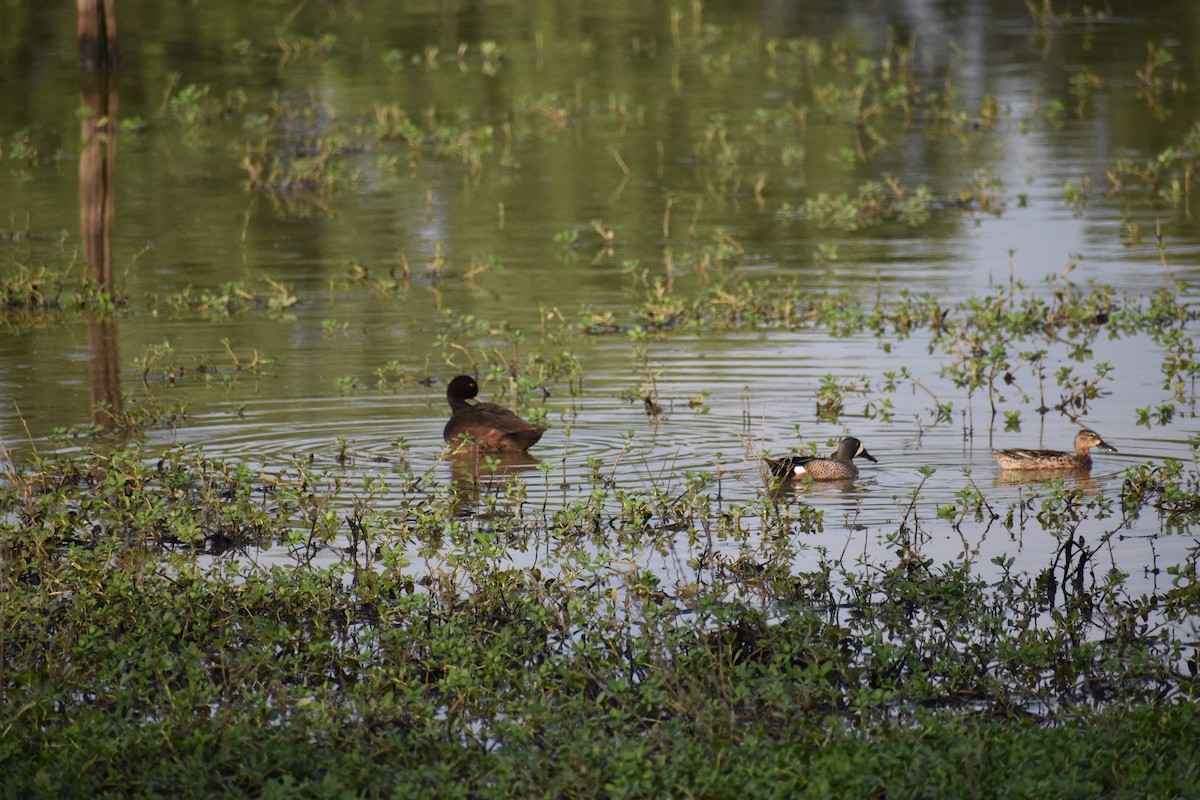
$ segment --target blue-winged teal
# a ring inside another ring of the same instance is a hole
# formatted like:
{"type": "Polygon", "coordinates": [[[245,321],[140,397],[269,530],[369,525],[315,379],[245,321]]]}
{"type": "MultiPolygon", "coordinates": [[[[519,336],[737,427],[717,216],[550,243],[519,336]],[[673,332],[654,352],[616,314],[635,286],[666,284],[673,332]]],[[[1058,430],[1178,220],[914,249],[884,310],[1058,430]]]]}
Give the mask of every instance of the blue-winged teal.
{"type": "Polygon", "coordinates": [[[840,443],[836,453],[831,459],[814,456],[790,456],[779,460],[767,459],[770,472],[780,481],[795,481],[807,478],[816,481],[854,480],[858,475],[858,470],[852,459],[862,457],[872,462],[878,462],[865,448],[859,440],[853,437],[845,437],[840,443]]]}
{"type": "Polygon", "coordinates": [[[1094,448],[1107,452],[1118,452],[1115,448],[1103,441],[1097,433],[1087,428],[1078,432],[1074,440],[1074,453],[1052,450],[1014,448],[999,450],[993,449],[992,454],[1003,470],[1041,470],[1090,469],[1092,462],[1090,450],[1094,448]]]}
{"type": "Polygon", "coordinates": [[[462,449],[499,453],[524,452],[538,441],[549,426],[531,424],[504,407],[495,404],[482,402],[472,404],[467,401],[477,397],[479,389],[475,379],[465,375],[459,375],[450,382],[447,389],[447,399],[452,410],[452,414],[444,429],[444,439],[462,449]]]}

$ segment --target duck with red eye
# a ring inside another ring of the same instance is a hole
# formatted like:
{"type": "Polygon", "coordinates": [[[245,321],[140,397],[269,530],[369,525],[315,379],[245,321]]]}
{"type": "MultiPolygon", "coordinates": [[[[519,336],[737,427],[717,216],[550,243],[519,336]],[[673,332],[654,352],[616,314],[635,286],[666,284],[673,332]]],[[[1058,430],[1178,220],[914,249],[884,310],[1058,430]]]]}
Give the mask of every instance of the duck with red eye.
{"type": "Polygon", "coordinates": [[[513,453],[524,452],[537,443],[549,426],[532,424],[522,419],[510,410],[499,405],[485,402],[469,402],[478,396],[479,388],[474,378],[463,374],[452,379],[447,388],[447,400],[453,412],[443,431],[445,440],[455,446],[456,451],[472,451],[494,453],[513,453]]]}

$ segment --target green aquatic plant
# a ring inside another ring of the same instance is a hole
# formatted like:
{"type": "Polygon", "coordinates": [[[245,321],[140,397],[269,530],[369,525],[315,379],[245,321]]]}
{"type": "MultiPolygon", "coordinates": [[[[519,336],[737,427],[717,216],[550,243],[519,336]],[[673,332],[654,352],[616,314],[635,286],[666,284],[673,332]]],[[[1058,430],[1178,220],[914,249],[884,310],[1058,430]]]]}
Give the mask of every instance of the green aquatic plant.
{"type": "Polygon", "coordinates": [[[1120,501],[1122,512],[1135,520],[1139,514],[1154,510],[1163,532],[1183,532],[1188,530],[1200,520],[1200,503],[1197,499],[1200,488],[1200,473],[1196,468],[1195,445],[1193,441],[1193,458],[1190,464],[1180,461],[1169,460],[1160,465],[1156,464],[1137,465],[1126,469],[1121,491],[1120,501]]]}
{"type": "Polygon", "coordinates": [[[323,58],[338,45],[338,38],[336,34],[326,32],[319,36],[304,34],[291,35],[284,31],[279,31],[276,36],[275,41],[279,51],[279,62],[281,67],[293,61],[309,59],[319,59],[323,58]]]}
{"type": "Polygon", "coordinates": [[[276,96],[267,110],[253,117],[252,138],[240,144],[240,167],[247,177],[245,186],[248,191],[263,194],[278,207],[291,213],[303,213],[313,208],[329,212],[328,202],[334,192],[353,185],[358,179],[358,173],[346,168],[345,157],[356,149],[349,127],[339,121],[335,109],[315,96],[302,103],[276,96]]]}
{"type": "MultiPolygon", "coordinates": [[[[931,199],[926,187],[918,187],[911,196],[894,183],[878,183],[872,182],[859,186],[856,196],[842,195],[835,197],[822,193],[805,200],[803,211],[804,217],[823,229],[853,231],[895,219],[914,226],[926,220],[931,199]]],[[[786,208],[780,213],[787,214],[786,208]]]]}
{"type": "MultiPolygon", "coordinates": [[[[612,312],[584,308],[574,329],[592,335],[625,331],[639,340],[678,331],[752,330],[775,327],[797,330],[824,330],[834,336],[874,336],[885,353],[897,342],[921,332],[931,351],[942,359],[941,374],[967,393],[968,406],[977,393],[986,393],[989,411],[994,415],[1013,411],[1005,406],[1035,402],[1038,413],[1058,412],[1075,419],[1084,415],[1109,392],[1105,385],[1115,379],[1115,365],[1105,361],[1092,363],[1093,375],[1085,375],[1079,366],[1093,362],[1098,341],[1110,336],[1151,336],[1163,350],[1164,386],[1178,402],[1194,403],[1196,376],[1200,372],[1187,330],[1196,312],[1184,299],[1182,283],[1158,289],[1148,298],[1121,297],[1110,287],[1102,285],[1076,286],[1062,274],[1048,278],[1042,291],[1018,282],[948,305],[935,297],[901,291],[897,297],[866,306],[844,294],[812,291],[803,281],[787,278],[750,280],[739,275],[736,261],[698,274],[690,293],[673,289],[670,283],[659,280],[634,285],[641,301],[626,323],[612,312]],[[1051,378],[1060,391],[1056,400],[1047,394],[1051,378]]],[[[912,382],[912,377],[893,372],[881,382],[887,392],[895,391],[898,382],[912,382]]],[[[933,415],[937,421],[949,421],[953,403],[938,401],[933,415]]],[[[876,402],[873,413],[889,413],[876,402]]]]}
{"type": "Polygon", "coordinates": [[[950,523],[955,531],[963,537],[963,524],[969,521],[978,524],[990,519],[998,519],[998,516],[972,477],[969,470],[964,469],[964,475],[969,483],[954,495],[954,502],[940,506],[937,510],[937,517],[950,523]]]}
{"type": "Polygon", "coordinates": [[[1163,112],[1162,105],[1163,95],[1169,92],[1178,93],[1186,90],[1186,86],[1176,78],[1163,77],[1161,70],[1173,62],[1174,58],[1166,47],[1148,41],[1146,62],[1142,68],[1134,71],[1139,84],[1138,96],[1146,102],[1147,106],[1162,116],[1163,112]]]}
{"type": "Polygon", "coordinates": [[[53,310],[82,310],[84,301],[79,292],[87,285],[81,280],[70,276],[73,270],[69,267],[61,270],[53,270],[44,265],[35,268],[25,263],[17,264],[15,271],[0,281],[0,309],[7,313],[43,314],[53,310]]]}
{"type": "Polygon", "coordinates": [[[1155,207],[1163,205],[1174,210],[1182,209],[1186,203],[1187,187],[1193,185],[1200,163],[1197,155],[1200,151],[1200,122],[1193,124],[1178,142],[1165,148],[1154,156],[1141,162],[1125,158],[1119,159],[1105,171],[1109,186],[1108,195],[1121,197],[1129,208],[1144,206],[1155,207]]]}
{"type": "MultiPolygon", "coordinates": [[[[1114,513],[1111,501],[1059,483],[1007,512],[1012,525],[1033,513],[1061,543],[1052,563],[1034,575],[1015,574],[1009,561],[990,579],[979,575],[970,552],[940,564],[920,552],[939,516],[964,534],[995,516],[982,489],[971,480],[948,508],[927,515],[919,486],[882,557],[839,558],[808,539],[832,526],[818,508],[768,495],[735,504],[721,497],[721,469],[690,471],[643,488],[613,486],[621,474],[595,457],[588,489],[556,510],[533,504],[517,479],[490,480],[504,465],[486,462],[470,485],[446,486],[427,474],[356,474],[354,449],[343,442],[337,468],[320,472],[302,459],[255,468],[218,461],[189,446],[150,450],[136,442],[114,449],[72,447],[7,465],[3,490],[4,695],[21,710],[8,725],[7,747],[21,755],[7,785],[24,785],[43,773],[64,791],[92,786],[93,770],[74,767],[81,752],[108,764],[94,737],[80,736],[70,759],[42,743],[99,728],[127,754],[186,731],[253,736],[261,764],[283,763],[306,740],[336,741],[345,753],[386,752],[410,776],[431,758],[461,762],[455,781],[496,787],[494,768],[527,770],[570,740],[655,742],[687,750],[697,766],[733,746],[748,754],[812,743],[787,757],[820,769],[831,748],[895,747],[897,731],[915,730],[912,744],[929,747],[929,731],[987,718],[1000,725],[987,741],[1018,725],[1026,741],[1077,723],[1112,731],[1094,715],[1154,709],[1138,740],[1161,742],[1180,732],[1172,710],[1195,699],[1194,680],[1176,668],[1188,644],[1147,627],[1144,616],[1167,603],[1172,614],[1195,615],[1198,595],[1185,563],[1163,597],[1130,596],[1119,575],[1097,569],[1100,544],[1080,541],[1079,520],[1114,513]],[[680,553],[687,555],[669,575],[642,567],[639,552],[680,553]],[[513,553],[537,553],[536,563],[514,567],[513,553]],[[270,567],[253,554],[275,545],[270,567]]],[[[1196,511],[1196,471],[1178,467],[1129,472],[1121,513],[1162,512],[1165,526],[1186,526],[1196,511]]],[[[194,786],[219,765],[204,759],[187,768],[128,758],[105,773],[106,786],[190,775],[194,786]]],[[[221,785],[262,786],[262,773],[239,772],[231,762],[221,785]]],[[[1162,770],[1165,742],[1145,769],[1162,770]]],[[[613,743],[613,759],[642,754],[613,743]]],[[[552,788],[558,772],[538,774],[552,788]]]]}
{"type": "Polygon", "coordinates": [[[1077,184],[1065,180],[1062,185],[1062,195],[1064,203],[1071,207],[1075,215],[1079,216],[1088,203],[1091,187],[1091,180],[1085,177],[1077,184]]]}
{"type": "Polygon", "coordinates": [[[0,155],[6,155],[10,161],[20,162],[26,167],[35,166],[38,160],[38,148],[33,142],[31,132],[27,129],[22,129],[11,134],[7,142],[0,141],[5,146],[0,148],[0,155]]]}
{"type": "Polygon", "coordinates": [[[224,365],[216,355],[195,355],[186,363],[175,358],[175,350],[169,340],[146,345],[141,354],[133,358],[133,364],[143,385],[148,387],[152,381],[172,385],[191,380],[202,380],[208,383],[227,386],[246,376],[258,378],[264,369],[275,366],[273,358],[262,356],[257,350],[253,350],[248,358],[238,357],[229,339],[222,339],[220,343],[229,363],[224,365]]]}
{"type": "Polygon", "coordinates": [[[1069,81],[1071,93],[1076,96],[1078,100],[1074,110],[1077,116],[1083,116],[1089,99],[1094,91],[1103,85],[1103,80],[1097,75],[1084,67],[1070,76],[1069,81]]]}
{"type": "Polygon", "coordinates": [[[146,305],[153,314],[165,309],[177,318],[191,312],[198,313],[204,320],[219,321],[229,317],[254,311],[266,311],[269,317],[279,319],[289,319],[291,310],[299,301],[299,297],[285,284],[271,277],[265,277],[263,281],[264,287],[257,287],[238,281],[223,282],[215,288],[197,288],[191,285],[165,296],[151,295],[147,297],[146,305]]]}
{"type": "Polygon", "coordinates": [[[202,129],[226,118],[231,114],[241,112],[248,106],[249,98],[242,89],[229,90],[224,97],[217,97],[210,85],[182,84],[182,77],[177,71],[167,74],[167,82],[158,114],[162,118],[172,121],[184,131],[184,142],[196,144],[202,129]]]}
{"type": "Polygon", "coordinates": [[[850,379],[839,380],[837,376],[830,373],[821,378],[816,394],[816,415],[818,419],[836,422],[845,409],[845,401],[848,395],[856,394],[861,396],[869,393],[869,382],[864,378],[857,381],[850,379]]]}

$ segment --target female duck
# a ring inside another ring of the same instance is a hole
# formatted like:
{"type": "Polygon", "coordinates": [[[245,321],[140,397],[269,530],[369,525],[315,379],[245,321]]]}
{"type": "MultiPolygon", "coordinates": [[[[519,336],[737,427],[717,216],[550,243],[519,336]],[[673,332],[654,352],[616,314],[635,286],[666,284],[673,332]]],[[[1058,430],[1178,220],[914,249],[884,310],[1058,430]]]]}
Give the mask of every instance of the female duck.
{"type": "Polygon", "coordinates": [[[779,481],[795,481],[807,478],[816,481],[854,480],[858,475],[858,467],[852,462],[855,457],[862,457],[877,464],[877,459],[870,454],[859,440],[853,437],[842,438],[834,458],[824,458],[813,456],[791,456],[778,460],[766,459],[771,472],[779,481]]]}
{"type": "Polygon", "coordinates": [[[1094,448],[1106,452],[1117,452],[1116,448],[1104,442],[1096,432],[1084,428],[1078,432],[1074,440],[1074,453],[1052,450],[1012,448],[999,450],[993,449],[992,454],[1002,469],[1011,470],[1089,470],[1092,465],[1090,451],[1094,448]]]}
{"type": "Polygon", "coordinates": [[[522,419],[508,409],[492,403],[480,402],[473,404],[467,402],[477,397],[479,389],[474,378],[462,374],[450,381],[447,390],[447,399],[453,414],[443,430],[444,439],[460,449],[494,453],[513,453],[526,451],[538,441],[549,426],[532,424],[522,419]]]}

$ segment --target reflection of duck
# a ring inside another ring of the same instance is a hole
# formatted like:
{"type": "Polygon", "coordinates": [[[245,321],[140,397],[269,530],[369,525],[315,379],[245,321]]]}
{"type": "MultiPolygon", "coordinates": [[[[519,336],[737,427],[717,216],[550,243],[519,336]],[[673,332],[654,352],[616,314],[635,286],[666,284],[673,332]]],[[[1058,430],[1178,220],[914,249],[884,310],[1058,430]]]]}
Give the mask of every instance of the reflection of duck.
{"type": "Polygon", "coordinates": [[[475,448],[448,454],[456,513],[468,514],[473,512],[483,491],[500,493],[519,473],[537,469],[540,460],[527,452],[501,453],[493,455],[485,454],[475,448]]]}
{"type": "Polygon", "coordinates": [[[820,499],[833,500],[849,497],[861,497],[863,493],[862,484],[852,479],[839,479],[837,480],[810,481],[800,480],[777,480],[768,487],[768,495],[774,498],[782,498],[788,496],[802,497],[806,500],[815,500],[820,499]]]}
{"type": "Polygon", "coordinates": [[[534,425],[522,419],[508,409],[495,404],[482,402],[472,404],[467,401],[476,398],[480,390],[475,380],[469,376],[459,375],[450,382],[447,389],[447,399],[452,410],[452,414],[444,429],[444,439],[452,443],[460,450],[474,450],[493,453],[512,453],[525,451],[539,440],[549,426],[534,425]]]}
{"type": "Polygon", "coordinates": [[[474,449],[450,453],[447,460],[450,464],[452,479],[457,480],[469,480],[477,482],[485,482],[508,475],[537,468],[541,462],[535,455],[522,451],[489,455],[474,449]]]}
{"type": "Polygon", "coordinates": [[[1073,485],[1089,495],[1097,493],[1101,484],[1091,477],[1090,470],[1079,469],[1069,470],[1033,470],[1029,469],[1017,470],[1008,469],[997,472],[994,481],[995,486],[1018,486],[1041,482],[1060,480],[1066,485],[1073,485]]]}
{"type": "Polygon", "coordinates": [[[790,456],[779,460],[767,459],[768,466],[775,478],[781,481],[795,481],[807,478],[816,481],[845,481],[855,479],[858,475],[858,468],[853,462],[854,457],[862,457],[877,463],[877,459],[868,453],[860,441],[853,437],[846,437],[840,443],[836,453],[831,459],[814,456],[790,456]]]}
{"type": "Polygon", "coordinates": [[[1094,448],[1107,452],[1118,452],[1115,448],[1103,441],[1097,433],[1087,428],[1078,432],[1074,440],[1074,453],[1053,450],[1013,448],[1000,450],[993,449],[992,454],[1002,469],[1009,470],[1089,470],[1092,465],[1090,450],[1094,448]]]}

